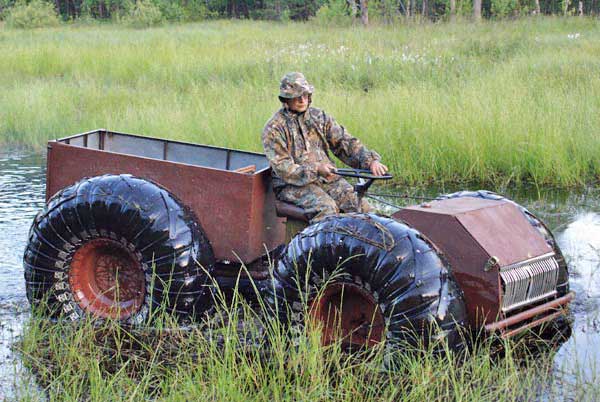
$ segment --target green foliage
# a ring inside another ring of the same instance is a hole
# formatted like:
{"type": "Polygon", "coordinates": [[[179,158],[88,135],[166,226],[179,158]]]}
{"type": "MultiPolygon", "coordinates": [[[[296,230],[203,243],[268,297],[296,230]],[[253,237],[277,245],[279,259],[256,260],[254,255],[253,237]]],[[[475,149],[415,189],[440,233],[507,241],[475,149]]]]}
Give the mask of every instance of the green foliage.
{"type": "MultiPolygon", "coordinates": [[[[472,15],[473,11],[473,2],[470,0],[456,0],[456,9],[457,15],[462,16],[469,17],[472,15]]],[[[449,4],[448,6],[448,11],[449,9],[449,4]]]]}
{"type": "Polygon", "coordinates": [[[329,0],[319,8],[313,20],[316,23],[323,26],[333,25],[342,26],[346,26],[352,24],[353,18],[350,14],[345,0],[329,0]]]}
{"type": "Polygon", "coordinates": [[[14,0],[0,0],[0,20],[2,20],[6,11],[7,10],[14,5],[14,0]]]}
{"type": "Polygon", "coordinates": [[[7,10],[5,20],[6,26],[12,28],[24,29],[46,27],[50,27],[59,25],[59,18],[52,4],[41,0],[34,0],[27,4],[24,0],[20,0],[7,10]]]}
{"type": "Polygon", "coordinates": [[[184,9],[185,17],[185,21],[202,21],[204,20],[218,17],[218,13],[214,11],[209,10],[204,0],[187,0],[182,8],[184,9]]]}
{"type": "Polygon", "coordinates": [[[520,8],[518,0],[491,0],[491,11],[493,16],[503,18],[503,17],[512,16],[519,12],[526,12],[526,9],[520,8]]]}
{"type": "MultiPolygon", "coordinates": [[[[198,21],[217,18],[236,18],[287,21],[285,20],[304,21],[317,17],[317,21],[323,24],[333,23],[339,25],[346,25],[352,20],[345,17],[350,14],[352,1],[356,10],[360,10],[360,0],[152,0],[167,21],[198,21]]],[[[65,20],[74,20],[82,17],[106,20],[111,19],[119,20],[131,10],[133,0],[52,0],[59,14],[65,20]]],[[[368,6],[372,23],[396,24],[401,22],[401,16],[406,15],[407,0],[370,0],[368,6]]],[[[483,17],[499,17],[528,14],[535,7],[534,0],[483,0],[483,17]]],[[[412,18],[417,21],[437,20],[449,15],[449,0],[427,0],[427,16],[421,16],[424,0],[411,0],[412,18]]],[[[577,12],[578,1],[569,0],[540,0],[542,14],[550,14],[571,15],[577,12]]],[[[472,0],[456,0],[456,11],[458,16],[472,17],[472,0]]],[[[586,14],[594,15],[600,13],[600,3],[596,0],[583,0],[583,8],[586,14]]],[[[0,0],[0,14],[14,4],[15,0],[0,0]]]]}
{"type": "MultiPolygon", "coordinates": [[[[533,335],[518,340],[504,341],[490,337],[475,342],[462,354],[445,351],[436,355],[431,349],[416,349],[407,345],[395,345],[396,353],[388,350],[385,340],[366,350],[347,354],[339,340],[327,346],[321,344],[321,327],[308,318],[303,328],[291,331],[272,316],[259,295],[257,306],[252,307],[235,290],[230,303],[217,293],[215,306],[200,324],[182,326],[160,305],[153,314],[153,326],[123,326],[113,320],[49,321],[34,312],[24,327],[22,336],[16,346],[25,365],[35,376],[37,386],[17,390],[16,400],[38,400],[39,389],[48,400],[83,400],[106,401],[111,400],[288,401],[439,401],[446,400],[469,401],[517,401],[544,398],[556,400],[567,394],[577,399],[587,396],[592,400],[600,394],[598,383],[578,381],[587,368],[578,366],[564,373],[576,379],[569,382],[548,379],[548,372],[552,369],[554,353],[547,343],[533,335]]],[[[305,299],[301,305],[307,311],[311,308],[305,299]]]]}
{"type": "Polygon", "coordinates": [[[402,18],[405,13],[405,9],[400,6],[398,0],[378,0],[369,2],[369,17],[371,21],[380,21],[387,24],[400,23],[400,19],[402,18]]]}
{"type": "Polygon", "coordinates": [[[218,13],[209,10],[206,5],[205,1],[201,0],[151,0],[159,9],[164,19],[168,21],[177,22],[189,22],[202,21],[211,18],[216,18],[218,13]]]}
{"type": "Polygon", "coordinates": [[[186,16],[186,12],[184,8],[177,2],[173,1],[158,1],[158,8],[161,14],[165,20],[176,22],[181,22],[187,20],[186,16]]]}
{"type": "Polygon", "coordinates": [[[128,15],[124,20],[125,24],[131,27],[140,29],[142,28],[146,28],[162,24],[164,17],[159,7],[149,0],[137,0],[135,4],[131,9],[128,15]]]}

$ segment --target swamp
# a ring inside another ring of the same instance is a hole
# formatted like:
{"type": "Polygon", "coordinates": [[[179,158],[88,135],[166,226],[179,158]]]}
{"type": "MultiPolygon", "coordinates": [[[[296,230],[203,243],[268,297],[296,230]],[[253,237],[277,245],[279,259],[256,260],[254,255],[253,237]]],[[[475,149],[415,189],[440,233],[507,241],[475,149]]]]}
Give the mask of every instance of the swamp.
{"type": "Polygon", "coordinates": [[[72,23],[50,28],[23,30],[0,27],[0,252],[0,399],[15,400],[359,400],[562,400],[591,401],[600,399],[600,141],[600,26],[595,18],[540,17],[478,23],[431,23],[372,26],[367,29],[309,23],[271,23],[252,21],[213,21],[134,30],[116,24],[72,23]],[[101,127],[191,142],[262,152],[260,133],[265,122],[279,106],[276,96],[279,80],[286,71],[302,71],[315,86],[314,104],[327,110],[352,133],[381,154],[395,176],[393,184],[378,186],[375,191],[405,197],[386,199],[404,205],[462,189],[489,189],[511,198],[538,215],[554,233],[569,265],[571,286],[578,296],[571,304],[572,332],[555,345],[545,345],[535,339],[476,343],[466,355],[421,353],[405,353],[390,367],[380,347],[359,358],[343,353],[338,345],[321,347],[318,331],[309,329],[299,338],[288,338],[259,320],[242,300],[216,309],[215,317],[227,316],[216,331],[176,325],[167,318],[152,331],[129,331],[112,322],[53,323],[31,314],[25,293],[22,260],[31,222],[45,202],[45,141],[101,127]]]}
{"type": "MultiPolygon", "coordinates": [[[[539,192],[533,187],[509,188],[504,193],[539,215],[552,229],[571,269],[571,288],[578,296],[571,305],[573,322],[572,336],[556,347],[534,347],[521,341],[504,344],[506,355],[490,358],[498,346],[483,341],[462,362],[458,356],[403,356],[397,368],[387,371],[381,369],[381,351],[372,351],[366,362],[344,355],[339,348],[320,346],[318,332],[308,332],[300,342],[268,334],[269,341],[249,348],[245,335],[266,337],[259,328],[251,326],[240,333],[238,314],[249,313],[249,308],[240,301],[237,307],[222,307],[222,312],[233,316],[220,335],[209,336],[199,330],[176,330],[167,319],[163,327],[147,333],[136,333],[121,329],[116,323],[108,323],[99,328],[88,321],[80,326],[52,324],[44,319],[31,318],[26,298],[21,262],[30,222],[44,203],[45,157],[30,151],[11,149],[0,154],[0,173],[2,188],[0,227],[2,234],[0,248],[6,257],[1,261],[0,326],[0,351],[4,358],[0,364],[0,385],[3,397],[21,400],[57,399],[132,400],[143,397],[157,397],[162,400],[202,399],[217,400],[347,400],[353,398],[364,400],[445,400],[594,400],[599,398],[600,338],[600,192],[592,188],[570,191],[550,189],[539,192]],[[270,359],[264,359],[266,343],[270,344],[270,359]]],[[[407,193],[406,188],[384,188],[384,192],[415,197],[427,197],[460,189],[453,186],[416,188],[407,193]]]]}

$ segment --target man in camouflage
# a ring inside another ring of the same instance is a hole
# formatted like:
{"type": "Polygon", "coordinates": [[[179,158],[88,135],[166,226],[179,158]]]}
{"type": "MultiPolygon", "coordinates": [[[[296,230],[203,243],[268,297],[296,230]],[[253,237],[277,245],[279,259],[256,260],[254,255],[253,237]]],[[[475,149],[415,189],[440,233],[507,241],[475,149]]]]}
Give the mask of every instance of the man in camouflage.
{"type": "MultiPolygon", "coordinates": [[[[314,88],[307,81],[302,73],[295,72],[286,74],[281,81],[279,98],[283,107],[267,122],[262,134],[264,150],[272,169],[274,190],[278,199],[301,207],[310,215],[314,215],[310,222],[317,221],[328,215],[340,212],[354,212],[358,210],[358,199],[351,185],[335,173],[335,166],[329,156],[329,150],[346,164],[354,168],[368,169],[375,175],[382,176],[388,171],[387,167],[381,163],[379,154],[369,150],[356,138],[352,136],[330,116],[321,110],[310,106],[314,88]]],[[[363,200],[360,208],[364,212],[369,210],[369,204],[363,200]]]]}

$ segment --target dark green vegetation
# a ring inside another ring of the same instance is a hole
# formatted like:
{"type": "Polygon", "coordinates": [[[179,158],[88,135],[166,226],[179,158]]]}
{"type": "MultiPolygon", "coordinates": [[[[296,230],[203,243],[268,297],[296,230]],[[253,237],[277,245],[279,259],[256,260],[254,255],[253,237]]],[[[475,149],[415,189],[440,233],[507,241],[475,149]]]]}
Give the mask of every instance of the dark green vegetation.
{"type": "Polygon", "coordinates": [[[42,149],[46,140],[101,127],[116,130],[257,151],[262,151],[260,136],[263,125],[279,106],[276,96],[280,77],[287,71],[302,70],[315,85],[314,105],[325,109],[372,148],[380,152],[400,183],[476,181],[495,186],[521,182],[573,186],[595,181],[600,174],[600,74],[600,26],[594,19],[547,17],[493,23],[383,26],[367,29],[329,28],[303,23],[282,24],[222,21],[134,31],[117,26],[76,26],[27,31],[0,29],[0,143],[24,143],[42,149]]]}
{"type": "MultiPolygon", "coordinates": [[[[396,355],[386,355],[384,346],[357,355],[343,353],[339,344],[324,347],[320,345],[320,331],[308,322],[303,332],[293,336],[283,330],[277,321],[264,318],[259,307],[251,309],[243,300],[236,298],[231,306],[220,305],[212,313],[210,322],[197,327],[180,328],[169,316],[158,314],[156,328],[124,328],[113,322],[52,323],[40,318],[32,318],[24,328],[23,338],[18,347],[26,364],[36,375],[38,382],[52,400],[137,400],[144,399],[177,400],[270,401],[371,400],[376,401],[421,400],[530,400],[541,395],[553,398],[561,394],[576,395],[599,391],[592,385],[564,388],[559,384],[541,381],[550,374],[553,353],[548,348],[534,349],[535,339],[501,344],[489,340],[475,346],[472,351],[461,356],[450,353],[435,357],[433,353],[406,349],[396,355]],[[498,346],[505,348],[504,353],[498,355],[498,346]]],[[[24,389],[17,397],[21,399],[34,398],[24,389]]]]}
{"type": "MultiPolygon", "coordinates": [[[[428,19],[453,18],[457,16],[467,16],[495,18],[523,16],[534,14],[544,14],[563,15],[584,14],[595,15],[600,11],[600,2],[593,0],[570,1],[562,0],[373,0],[369,1],[353,0],[310,0],[306,1],[294,0],[113,0],[109,2],[102,0],[48,0],[65,21],[79,18],[104,20],[119,19],[130,13],[141,3],[152,6],[159,10],[162,17],[169,21],[198,21],[213,18],[236,18],[278,20],[307,20],[313,18],[339,23],[351,23],[363,13],[362,7],[364,6],[370,20],[388,23],[399,23],[403,19],[428,19]]],[[[0,14],[16,4],[35,2],[41,0],[0,0],[0,14]]]]}

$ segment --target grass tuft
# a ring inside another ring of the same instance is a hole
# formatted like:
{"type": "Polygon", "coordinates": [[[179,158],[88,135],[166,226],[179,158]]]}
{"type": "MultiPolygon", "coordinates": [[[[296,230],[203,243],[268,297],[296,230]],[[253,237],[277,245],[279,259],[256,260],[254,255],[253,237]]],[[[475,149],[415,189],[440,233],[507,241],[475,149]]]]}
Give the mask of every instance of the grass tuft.
{"type": "MultiPolygon", "coordinates": [[[[307,323],[301,333],[287,331],[281,323],[269,317],[261,300],[250,304],[236,291],[226,303],[223,295],[216,291],[215,305],[201,325],[181,325],[162,308],[159,327],[124,327],[115,321],[87,319],[79,322],[51,322],[34,313],[26,325],[18,347],[26,365],[32,372],[50,400],[134,400],[145,399],[178,400],[268,401],[276,400],[305,401],[354,400],[392,401],[403,400],[529,400],[543,396],[551,399],[555,392],[564,393],[566,388],[556,390],[545,380],[552,369],[553,351],[546,346],[531,349],[532,342],[503,342],[490,338],[478,341],[468,350],[458,354],[448,351],[441,354],[429,350],[401,351],[391,359],[383,343],[367,351],[349,354],[344,351],[340,343],[322,347],[320,329],[307,323]]],[[[572,388],[573,395],[589,392],[589,388],[572,388]]],[[[22,399],[29,399],[28,395],[16,395],[22,399]]]]}

